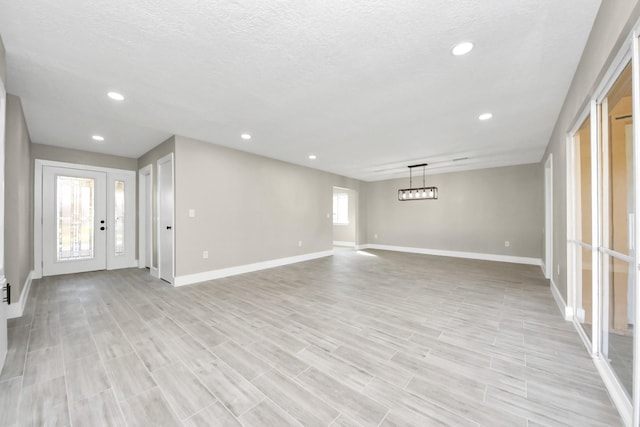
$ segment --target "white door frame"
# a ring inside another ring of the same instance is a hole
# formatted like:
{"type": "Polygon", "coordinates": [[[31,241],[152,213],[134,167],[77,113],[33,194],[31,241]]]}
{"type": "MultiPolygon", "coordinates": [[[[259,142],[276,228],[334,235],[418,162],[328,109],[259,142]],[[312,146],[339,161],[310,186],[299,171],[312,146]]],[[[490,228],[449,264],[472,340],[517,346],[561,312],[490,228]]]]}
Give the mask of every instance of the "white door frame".
{"type": "Polygon", "coordinates": [[[107,259],[108,220],[107,205],[107,174],[102,172],[53,167],[43,167],[43,205],[49,208],[43,208],[42,223],[43,260],[42,267],[42,274],[54,275],[106,269],[107,259]],[[56,223],[57,213],[55,207],[58,199],[57,180],[58,176],[66,176],[93,180],[92,211],[94,222],[92,227],[94,235],[92,244],[94,251],[91,257],[84,259],[75,259],[59,262],[53,249],[56,245],[58,228],[56,223]]]}
{"type": "MultiPolygon", "coordinates": [[[[39,159],[35,159],[34,176],[34,272],[33,279],[42,278],[43,244],[43,229],[42,225],[43,213],[43,207],[42,203],[43,191],[42,179],[43,175],[43,167],[48,166],[103,172],[107,173],[107,183],[111,182],[110,175],[116,174],[119,176],[125,176],[129,177],[135,181],[135,171],[117,169],[55,161],[39,159]]],[[[134,250],[128,251],[126,267],[135,267],[137,263],[134,250]]],[[[132,224],[131,235],[135,237],[135,210],[132,215],[133,221],[128,223],[132,224]]],[[[109,260],[107,256],[107,269],[110,269],[109,260]]],[[[135,193],[135,183],[133,187],[135,193]]],[[[135,195],[133,200],[135,201],[135,195]]]]}
{"type": "MultiPolygon", "coordinates": [[[[3,81],[0,78],[0,289],[3,289],[7,283],[5,275],[4,240],[4,227],[5,199],[4,195],[5,179],[5,147],[6,93],[3,81]]],[[[3,301],[5,294],[0,290],[0,371],[3,369],[7,351],[7,318],[8,306],[3,301]]]]}
{"type": "Polygon", "coordinates": [[[152,214],[153,174],[153,165],[149,164],[138,171],[138,224],[138,268],[144,268],[149,267],[152,272],[154,270],[152,249],[153,249],[152,214]],[[146,209],[148,205],[150,209],[146,209]]]}
{"type": "Polygon", "coordinates": [[[175,286],[175,171],[174,156],[172,152],[157,161],[158,181],[156,196],[157,228],[157,260],[158,276],[164,280],[168,281],[175,286]],[[162,219],[161,199],[163,190],[162,179],[162,170],[167,167],[171,167],[173,201],[171,209],[172,213],[172,220],[170,225],[171,229],[171,236],[173,244],[172,250],[173,254],[172,270],[168,276],[163,278],[162,263],[162,254],[163,240],[166,230],[162,229],[168,225],[163,223],[162,219]]]}
{"type": "Polygon", "coordinates": [[[545,278],[551,279],[553,272],[553,154],[550,153],[545,163],[545,173],[544,177],[545,193],[545,268],[544,270],[545,278]]]}

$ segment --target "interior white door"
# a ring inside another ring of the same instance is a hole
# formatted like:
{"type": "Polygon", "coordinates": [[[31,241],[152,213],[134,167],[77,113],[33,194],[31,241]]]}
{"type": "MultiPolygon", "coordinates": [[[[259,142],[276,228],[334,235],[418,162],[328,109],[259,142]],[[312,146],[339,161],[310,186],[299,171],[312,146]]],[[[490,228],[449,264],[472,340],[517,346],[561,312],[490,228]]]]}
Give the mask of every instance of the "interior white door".
{"type": "Polygon", "coordinates": [[[45,166],[43,171],[43,276],[53,275],[106,269],[106,238],[107,234],[106,195],[106,173],[79,169],[45,166]]]}
{"type": "Polygon", "coordinates": [[[152,268],[152,249],[153,245],[152,220],[152,183],[151,174],[149,174],[145,176],[145,188],[146,194],[144,195],[145,201],[145,238],[146,242],[145,247],[145,268],[152,268]]]}
{"type": "Polygon", "coordinates": [[[159,248],[158,253],[159,274],[160,278],[170,283],[174,284],[174,192],[173,169],[173,154],[164,157],[158,161],[158,178],[159,182],[158,189],[158,210],[159,214],[158,223],[159,248]]]}

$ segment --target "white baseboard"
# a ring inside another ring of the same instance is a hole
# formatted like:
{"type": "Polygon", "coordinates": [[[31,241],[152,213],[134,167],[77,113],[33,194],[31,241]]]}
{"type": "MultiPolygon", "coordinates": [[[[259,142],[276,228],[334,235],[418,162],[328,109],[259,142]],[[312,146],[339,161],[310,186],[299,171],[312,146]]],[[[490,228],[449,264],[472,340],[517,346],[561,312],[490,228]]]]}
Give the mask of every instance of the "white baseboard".
{"type": "Polygon", "coordinates": [[[29,293],[31,285],[33,280],[34,273],[32,270],[28,275],[21,289],[21,292],[19,300],[14,302],[7,306],[6,314],[8,319],[16,318],[20,317],[24,314],[24,310],[29,293]]]}
{"type": "Polygon", "coordinates": [[[159,278],[159,272],[158,268],[154,267],[150,267],[150,272],[151,276],[155,278],[159,278]]]}
{"type": "Polygon", "coordinates": [[[333,255],[334,251],[330,250],[289,257],[281,258],[267,261],[237,266],[181,276],[177,276],[174,281],[174,286],[182,286],[230,276],[252,272],[265,269],[287,265],[333,255]]]}
{"type": "Polygon", "coordinates": [[[356,245],[355,242],[339,241],[333,241],[333,245],[335,246],[354,247],[355,249],[356,245]]]}
{"type": "Polygon", "coordinates": [[[573,311],[572,307],[568,306],[564,300],[555,283],[551,277],[550,282],[550,289],[553,297],[559,309],[561,314],[565,320],[573,320],[573,311]]]}
{"type": "Polygon", "coordinates": [[[503,255],[478,253],[474,252],[467,252],[433,249],[408,247],[374,244],[367,244],[359,246],[362,249],[374,249],[392,251],[413,253],[420,254],[461,258],[503,262],[520,264],[535,265],[541,266],[542,260],[538,258],[523,257],[503,255]]]}

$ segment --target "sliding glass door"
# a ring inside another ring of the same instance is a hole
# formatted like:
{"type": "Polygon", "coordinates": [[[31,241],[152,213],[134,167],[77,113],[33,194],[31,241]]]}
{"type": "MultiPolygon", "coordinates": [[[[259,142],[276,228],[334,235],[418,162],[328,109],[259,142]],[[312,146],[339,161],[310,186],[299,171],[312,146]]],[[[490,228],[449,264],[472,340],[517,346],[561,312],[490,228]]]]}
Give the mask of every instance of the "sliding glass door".
{"type": "Polygon", "coordinates": [[[633,149],[632,70],[630,62],[618,77],[606,96],[599,104],[599,119],[600,137],[598,142],[599,154],[599,183],[601,193],[599,211],[601,235],[599,249],[600,274],[598,287],[601,293],[601,353],[609,362],[618,379],[628,395],[632,396],[634,307],[636,278],[634,264],[633,233],[635,196],[633,174],[633,149]]]}
{"type": "Polygon", "coordinates": [[[590,112],[573,133],[569,152],[571,163],[569,179],[572,197],[570,215],[569,248],[572,259],[570,276],[573,293],[574,319],[591,352],[602,362],[611,381],[630,404],[633,400],[635,299],[636,279],[634,240],[635,204],[634,151],[632,93],[632,66],[630,62],[624,64],[603,91],[603,95],[592,104],[590,112]]]}

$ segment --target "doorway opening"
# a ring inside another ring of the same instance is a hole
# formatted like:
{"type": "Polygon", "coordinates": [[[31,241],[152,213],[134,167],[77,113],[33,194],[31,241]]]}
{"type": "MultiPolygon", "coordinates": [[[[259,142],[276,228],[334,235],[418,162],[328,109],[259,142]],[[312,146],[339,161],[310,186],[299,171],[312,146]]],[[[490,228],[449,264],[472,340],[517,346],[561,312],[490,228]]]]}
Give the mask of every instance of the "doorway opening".
{"type": "Polygon", "coordinates": [[[352,249],[356,247],[357,237],[357,211],[358,193],[354,190],[346,188],[333,186],[333,244],[335,249],[352,249]]]}

